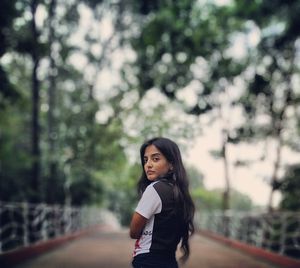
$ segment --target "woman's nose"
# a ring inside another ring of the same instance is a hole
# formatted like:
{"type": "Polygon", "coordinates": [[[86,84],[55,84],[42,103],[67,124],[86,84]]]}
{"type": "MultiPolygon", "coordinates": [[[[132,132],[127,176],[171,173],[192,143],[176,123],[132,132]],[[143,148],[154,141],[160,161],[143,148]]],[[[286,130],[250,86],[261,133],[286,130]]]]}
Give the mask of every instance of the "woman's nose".
{"type": "Polygon", "coordinates": [[[151,167],[152,165],[152,161],[151,160],[147,160],[146,165],[147,167],[151,167]]]}

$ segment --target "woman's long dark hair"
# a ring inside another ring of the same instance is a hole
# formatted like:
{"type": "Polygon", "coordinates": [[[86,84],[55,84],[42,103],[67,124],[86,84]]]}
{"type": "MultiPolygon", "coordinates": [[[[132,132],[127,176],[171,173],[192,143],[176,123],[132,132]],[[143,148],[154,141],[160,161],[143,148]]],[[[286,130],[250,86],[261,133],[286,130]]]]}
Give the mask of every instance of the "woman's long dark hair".
{"type": "Polygon", "coordinates": [[[147,141],[141,146],[140,151],[140,155],[142,167],[142,174],[137,185],[138,191],[140,195],[144,192],[146,188],[151,182],[147,178],[144,168],[144,156],[146,148],[150,145],[154,145],[164,156],[173,167],[172,176],[168,176],[165,178],[171,179],[174,186],[174,195],[176,200],[176,205],[179,209],[181,218],[181,231],[180,235],[181,241],[181,245],[180,247],[184,255],[181,257],[181,261],[185,262],[189,256],[190,252],[189,242],[189,238],[194,232],[194,227],[193,220],[194,216],[195,208],[193,201],[189,192],[189,184],[187,174],[183,164],[181,154],[179,148],[176,143],[171,140],[167,138],[160,137],[156,137],[147,141]]]}

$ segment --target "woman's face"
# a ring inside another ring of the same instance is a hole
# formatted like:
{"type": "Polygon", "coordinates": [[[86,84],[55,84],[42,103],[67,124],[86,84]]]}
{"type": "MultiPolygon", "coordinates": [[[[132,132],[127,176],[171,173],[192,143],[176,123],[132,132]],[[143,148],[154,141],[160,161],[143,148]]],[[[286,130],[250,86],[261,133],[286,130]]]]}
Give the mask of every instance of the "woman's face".
{"type": "Polygon", "coordinates": [[[155,145],[150,145],[145,149],[144,158],[144,170],[149,181],[154,181],[159,177],[166,174],[169,170],[173,168],[171,164],[167,160],[163,154],[159,151],[155,145]]]}

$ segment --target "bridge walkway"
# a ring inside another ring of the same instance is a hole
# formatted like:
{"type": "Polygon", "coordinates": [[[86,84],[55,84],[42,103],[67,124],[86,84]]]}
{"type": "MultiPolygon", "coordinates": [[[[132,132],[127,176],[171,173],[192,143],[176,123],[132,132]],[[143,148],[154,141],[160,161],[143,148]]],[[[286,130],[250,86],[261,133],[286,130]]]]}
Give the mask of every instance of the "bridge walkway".
{"type": "MultiPolygon", "coordinates": [[[[131,257],[134,241],[129,238],[127,229],[119,231],[108,229],[93,232],[60,246],[53,250],[16,266],[14,268],[131,268],[131,257]]],[[[239,251],[197,234],[192,237],[191,244],[191,253],[190,258],[183,268],[274,268],[280,268],[280,266],[276,266],[261,259],[256,258],[239,251]]]]}

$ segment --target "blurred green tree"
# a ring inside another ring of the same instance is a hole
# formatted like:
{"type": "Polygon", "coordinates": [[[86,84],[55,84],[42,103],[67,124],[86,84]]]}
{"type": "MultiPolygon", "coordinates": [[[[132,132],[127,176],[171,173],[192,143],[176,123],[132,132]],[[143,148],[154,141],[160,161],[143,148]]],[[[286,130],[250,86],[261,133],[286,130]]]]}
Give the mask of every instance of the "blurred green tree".
{"type": "MultiPolygon", "coordinates": [[[[15,9],[19,12],[6,13],[11,16],[7,23],[7,27],[12,26],[9,35],[4,35],[6,42],[2,43],[3,54],[6,58],[4,66],[8,81],[14,86],[20,97],[13,105],[6,105],[4,110],[1,110],[1,134],[0,141],[3,145],[0,150],[1,160],[1,200],[6,201],[29,201],[36,202],[80,204],[95,202],[101,202],[103,186],[100,181],[95,179],[95,170],[102,169],[113,169],[120,162],[112,163],[105,153],[110,153],[111,157],[115,155],[122,155],[124,160],[123,148],[119,143],[123,133],[120,122],[101,126],[96,120],[96,115],[99,110],[98,103],[95,98],[91,86],[85,80],[82,73],[77,71],[69,61],[76,48],[69,40],[78,25],[79,16],[77,10],[80,2],[74,1],[66,3],[59,1],[52,0],[47,2],[39,1],[11,1],[11,9],[7,8],[8,12],[15,9]],[[39,178],[30,174],[30,165],[34,166],[35,172],[40,169],[39,178]],[[34,142],[34,152],[39,154],[32,157],[30,146],[30,139],[34,142]],[[31,128],[30,118],[33,118],[34,134],[30,138],[31,128]],[[30,98],[29,89],[34,86],[34,98],[30,98]],[[32,106],[35,115],[30,116],[32,106]],[[42,168],[36,169],[40,164],[42,168]]],[[[1,82],[0,89],[4,88],[5,81],[1,82]]],[[[7,103],[9,98],[3,95],[7,103]]],[[[0,2],[4,5],[9,3],[0,2]]]]}
{"type": "Polygon", "coordinates": [[[239,19],[234,17],[234,9],[230,6],[218,6],[213,2],[201,3],[190,0],[186,1],[172,2],[164,1],[149,3],[149,1],[137,1],[133,7],[133,11],[140,30],[132,39],[132,45],[137,54],[137,58],[133,66],[137,79],[137,83],[133,85],[139,89],[140,95],[144,95],[147,91],[157,88],[172,100],[179,101],[187,113],[199,116],[209,113],[213,121],[217,118],[221,119],[223,124],[221,131],[223,137],[219,155],[223,161],[226,186],[224,191],[223,202],[224,210],[229,208],[230,177],[228,170],[228,154],[227,150],[228,144],[231,140],[230,117],[225,116],[224,111],[234,108],[235,103],[233,99],[228,98],[230,86],[234,83],[234,79],[242,72],[247,62],[243,59],[236,59],[228,52],[232,45],[235,32],[242,30],[243,25],[239,19]],[[191,102],[181,96],[186,90],[193,95],[191,102]]]}
{"type": "MultiPolygon", "coordinates": [[[[8,1],[10,0],[3,0],[0,4],[0,58],[2,58],[5,53],[10,50],[11,45],[12,41],[11,32],[12,32],[13,22],[14,18],[18,16],[17,8],[16,10],[15,5],[16,0],[8,1]]],[[[2,109],[9,103],[17,98],[18,94],[14,87],[11,84],[9,80],[8,75],[4,69],[1,63],[0,64],[0,109],[2,109]]]]}
{"type": "Polygon", "coordinates": [[[270,139],[276,142],[275,154],[275,159],[272,172],[270,170],[269,182],[271,189],[268,207],[272,211],[273,203],[273,194],[277,189],[280,182],[279,171],[282,166],[282,151],[285,145],[293,149],[299,150],[299,137],[296,133],[296,123],[299,111],[295,108],[299,105],[299,82],[299,62],[298,47],[300,31],[299,28],[299,16],[300,8],[299,1],[273,1],[266,0],[258,2],[253,2],[250,6],[244,2],[236,1],[236,15],[245,19],[248,23],[251,22],[260,30],[260,39],[259,43],[255,49],[248,52],[251,58],[244,77],[249,86],[245,94],[241,99],[247,120],[245,125],[239,131],[238,136],[245,137],[249,140],[264,139],[267,143],[270,139]]]}
{"type": "Polygon", "coordinates": [[[280,203],[280,208],[284,210],[293,211],[299,211],[300,207],[300,202],[299,198],[300,194],[300,179],[299,181],[300,173],[300,166],[298,165],[293,165],[288,167],[285,174],[282,179],[282,181],[279,186],[278,188],[282,195],[282,199],[280,203]]]}

